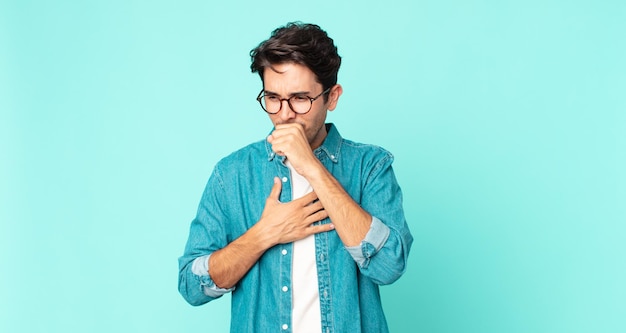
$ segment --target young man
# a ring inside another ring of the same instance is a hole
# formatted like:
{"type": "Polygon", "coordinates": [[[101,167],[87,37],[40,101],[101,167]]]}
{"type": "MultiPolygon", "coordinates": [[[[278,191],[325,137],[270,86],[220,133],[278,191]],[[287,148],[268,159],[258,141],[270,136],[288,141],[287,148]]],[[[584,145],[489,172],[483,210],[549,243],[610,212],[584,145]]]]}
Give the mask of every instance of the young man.
{"type": "Polygon", "coordinates": [[[183,255],[179,260],[179,291],[191,305],[201,305],[232,291],[231,332],[388,332],[387,325],[382,308],[378,286],[395,282],[405,270],[412,239],[403,213],[401,193],[392,169],[392,155],[379,147],[356,143],[342,138],[334,125],[325,123],[327,111],[334,110],[343,91],[336,77],[341,61],[332,39],[317,25],[291,23],[274,31],[271,37],[252,51],[252,71],[259,73],[264,86],[257,98],[274,125],[272,132],[266,139],[249,145],[224,158],[216,165],[203,194],[196,217],[192,222],[188,241],[183,255]]]}

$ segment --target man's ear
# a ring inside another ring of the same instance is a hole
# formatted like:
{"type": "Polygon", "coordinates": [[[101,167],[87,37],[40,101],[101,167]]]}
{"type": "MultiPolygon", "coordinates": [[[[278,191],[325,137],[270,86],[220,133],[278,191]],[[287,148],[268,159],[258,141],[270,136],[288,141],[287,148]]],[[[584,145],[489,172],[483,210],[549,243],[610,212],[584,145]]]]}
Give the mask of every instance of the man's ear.
{"type": "Polygon", "coordinates": [[[340,84],[336,84],[336,85],[332,87],[329,93],[328,105],[328,109],[329,111],[333,111],[336,107],[338,102],[339,97],[341,96],[343,92],[343,88],[340,84]]]}

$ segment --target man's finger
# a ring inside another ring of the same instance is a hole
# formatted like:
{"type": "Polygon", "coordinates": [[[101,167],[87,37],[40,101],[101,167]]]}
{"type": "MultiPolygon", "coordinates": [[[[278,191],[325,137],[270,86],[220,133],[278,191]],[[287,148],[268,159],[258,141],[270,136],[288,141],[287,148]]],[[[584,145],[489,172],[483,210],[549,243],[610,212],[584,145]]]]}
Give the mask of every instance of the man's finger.
{"type": "Polygon", "coordinates": [[[282,184],[281,180],[277,177],[274,177],[274,183],[272,187],[271,191],[268,197],[268,199],[272,199],[274,200],[279,201],[280,195],[282,188],[282,184]]]}
{"type": "Polygon", "coordinates": [[[320,221],[328,217],[328,213],[324,210],[319,210],[310,215],[306,218],[306,222],[314,223],[315,222],[320,221]]]}
{"type": "Polygon", "coordinates": [[[318,211],[323,211],[324,209],[324,208],[320,201],[316,201],[304,207],[306,213],[310,215],[318,211]]]}
{"type": "Polygon", "coordinates": [[[310,234],[308,235],[315,234],[325,232],[327,232],[335,229],[334,224],[330,223],[326,224],[316,225],[308,227],[307,228],[307,232],[310,234]]]}
{"type": "Polygon", "coordinates": [[[302,129],[303,127],[303,125],[299,123],[295,122],[294,123],[278,124],[275,126],[275,130],[293,128],[297,128],[302,129]]]}

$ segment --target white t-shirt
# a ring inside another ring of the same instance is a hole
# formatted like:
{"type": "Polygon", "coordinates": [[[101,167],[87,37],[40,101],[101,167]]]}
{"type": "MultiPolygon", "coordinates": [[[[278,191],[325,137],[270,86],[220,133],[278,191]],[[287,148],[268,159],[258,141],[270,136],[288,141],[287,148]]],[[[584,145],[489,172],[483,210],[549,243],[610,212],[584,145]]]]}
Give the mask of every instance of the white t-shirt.
{"type": "MultiPolygon", "coordinates": [[[[314,234],[293,243],[292,266],[292,331],[295,333],[311,333],[316,332],[321,333],[321,319],[319,295],[318,279],[316,263],[315,242],[314,234]]],[[[309,183],[304,177],[297,173],[291,164],[287,161],[287,165],[291,171],[292,187],[292,201],[309,193],[313,191],[309,183]]]]}

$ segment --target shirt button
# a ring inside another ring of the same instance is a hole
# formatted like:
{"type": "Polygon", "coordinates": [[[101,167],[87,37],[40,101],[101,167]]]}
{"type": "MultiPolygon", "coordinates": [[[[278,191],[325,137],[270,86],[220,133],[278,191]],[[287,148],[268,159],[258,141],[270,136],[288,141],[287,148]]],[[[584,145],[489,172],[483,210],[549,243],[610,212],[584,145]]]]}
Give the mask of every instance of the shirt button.
{"type": "Polygon", "coordinates": [[[282,182],[286,183],[288,180],[288,178],[287,177],[283,177],[282,180],[282,182]]]}
{"type": "Polygon", "coordinates": [[[287,292],[288,291],[288,287],[287,286],[283,286],[282,289],[283,292],[287,292]]]}
{"type": "Polygon", "coordinates": [[[325,259],[325,255],[324,254],[320,254],[320,261],[324,261],[325,259]]]}
{"type": "Polygon", "coordinates": [[[282,327],[283,330],[287,330],[288,329],[288,325],[287,324],[283,324],[282,327]]]}
{"type": "Polygon", "coordinates": [[[323,297],[326,298],[328,297],[328,294],[326,288],[323,292],[323,297]]]}
{"type": "Polygon", "coordinates": [[[282,255],[286,255],[287,254],[287,250],[285,249],[284,249],[281,251],[282,255]]]}

